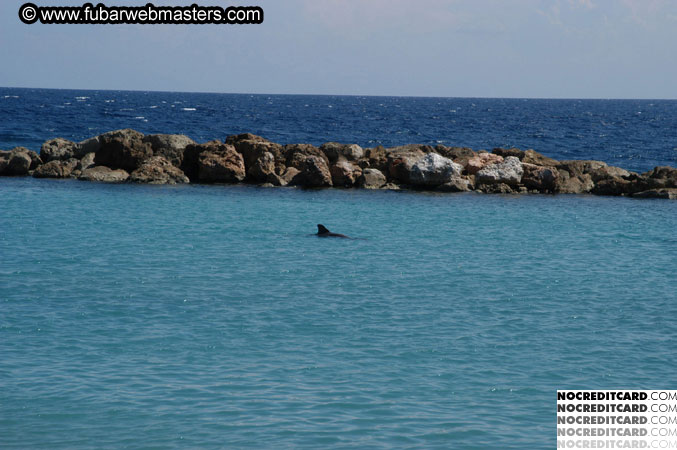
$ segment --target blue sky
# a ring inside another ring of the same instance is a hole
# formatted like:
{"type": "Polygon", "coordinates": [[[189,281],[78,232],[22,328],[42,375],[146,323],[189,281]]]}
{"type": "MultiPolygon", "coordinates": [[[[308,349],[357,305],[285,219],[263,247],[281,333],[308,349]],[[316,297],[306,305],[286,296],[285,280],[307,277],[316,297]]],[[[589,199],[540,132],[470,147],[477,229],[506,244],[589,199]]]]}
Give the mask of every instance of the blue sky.
{"type": "MultiPolygon", "coordinates": [[[[588,98],[677,98],[677,0],[248,0],[242,3],[217,0],[195,1],[202,5],[259,5],[266,11],[263,25],[232,26],[144,25],[93,26],[22,24],[16,15],[23,1],[1,0],[0,5],[0,86],[25,87],[301,94],[404,95],[421,96],[588,98]]],[[[85,0],[33,0],[38,5],[81,5],[85,0]]],[[[188,5],[192,1],[155,0],[156,5],[188,5]]],[[[105,1],[109,5],[144,5],[146,1],[105,1]]]]}

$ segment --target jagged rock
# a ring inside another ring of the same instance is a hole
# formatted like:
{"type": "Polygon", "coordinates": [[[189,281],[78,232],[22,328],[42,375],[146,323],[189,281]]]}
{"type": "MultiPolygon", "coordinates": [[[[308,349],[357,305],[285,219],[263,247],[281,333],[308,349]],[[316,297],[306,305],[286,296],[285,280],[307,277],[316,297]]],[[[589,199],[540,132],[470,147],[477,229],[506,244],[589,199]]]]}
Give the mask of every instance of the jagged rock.
{"type": "Polygon", "coordinates": [[[359,145],[353,144],[342,144],[333,142],[329,142],[322,145],[320,148],[325,154],[330,162],[330,163],[334,163],[342,159],[345,159],[351,161],[356,161],[360,159],[364,156],[364,150],[359,145]]]}
{"type": "Polygon", "coordinates": [[[391,179],[399,183],[407,185],[412,183],[411,179],[411,175],[414,164],[426,154],[423,151],[415,146],[402,146],[389,149],[386,157],[387,165],[387,173],[391,179]]]}
{"type": "Polygon", "coordinates": [[[521,181],[527,188],[541,192],[555,192],[558,188],[558,181],[560,177],[559,171],[554,167],[550,166],[548,167],[536,165],[528,163],[523,163],[522,166],[524,170],[521,181]]]}
{"type": "Polygon", "coordinates": [[[567,171],[571,176],[579,176],[589,174],[602,168],[607,166],[607,164],[601,161],[589,160],[567,160],[563,161],[560,161],[557,166],[560,171],[563,170],[567,171]]]}
{"type": "Polygon", "coordinates": [[[506,149],[500,148],[494,148],[491,153],[507,158],[509,156],[517,157],[522,163],[525,163],[542,166],[558,166],[558,161],[543,155],[531,149],[525,151],[515,148],[506,149]]]}
{"type": "Polygon", "coordinates": [[[306,156],[300,163],[297,161],[299,157],[297,153],[296,155],[292,156],[294,163],[292,166],[297,168],[301,171],[291,180],[290,184],[306,187],[321,187],[333,185],[330,171],[326,159],[315,155],[306,156]]]}
{"type": "Polygon", "coordinates": [[[464,177],[454,176],[451,181],[441,185],[437,187],[437,190],[443,192],[467,192],[473,190],[474,188],[472,181],[464,177]]]}
{"type": "Polygon", "coordinates": [[[645,180],[646,185],[656,189],[663,188],[677,188],[677,168],[666,166],[659,166],[641,175],[645,180]]]}
{"type": "Polygon", "coordinates": [[[302,171],[303,173],[307,158],[311,156],[316,157],[324,161],[327,168],[327,173],[329,173],[328,166],[329,160],[323,151],[313,145],[307,144],[292,144],[284,147],[285,157],[286,158],[285,165],[288,167],[294,167],[302,171]]]}
{"type": "Polygon", "coordinates": [[[557,191],[561,193],[574,193],[572,194],[589,193],[594,189],[595,185],[592,179],[591,173],[596,172],[603,168],[607,167],[606,163],[600,161],[586,160],[567,160],[558,163],[557,168],[559,172],[558,186],[557,191]]]}
{"type": "Polygon", "coordinates": [[[488,165],[500,163],[504,161],[503,157],[499,155],[485,152],[481,152],[468,159],[464,165],[466,170],[469,174],[474,175],[488,165]]]}
{"type": "Polygon", "coordinates": [[[282,175],[280,177],[283,186],[285,186],[291,183],[292,181],[300,172],[299,170],[293,167],[288,167],[290,168],[286,168],[282,175]]]}
{"type": "Polygon", "coordinates": [[[558,161],[554,159],[545,156],[533,150],[530,149],[525,151],[523,157],[521,158],[521,162],[531,164],[548,167],[554,167],[558,165],[558,161]]]}
{"type": "Polygon", "coordinates": [[[521,163],[517,157],[511,156],[506,156],[503,162],[490,165],[485,167],[476,174],[477,179],[479,184],[505,184],[511,186],[515,186],[520,183],[524,170],[521,163]]]}
{"type": "Polygon", "coordinates": [[[398,185],[394,183],[387,183],[380,188],[382,190],[401,190],[401,187],[398,185]]]}
{"type": "MultiPolygon", "coordinates": [[[[265,182],[279,185],[280,183],[276,171],[275,156],[271,153],[266,151],[261,154],[249,167],[247,171],[247,176],[249,181],[258,182],[265,182]]],[[[246,160],[245,161],[245,167],[247,167],[246,160]]]]}
{"type": "Polygon", "coordinates": [[[152,135],[148,135],[143,138],[143,142],[150,144],[154,156],[162,156],[172,164],[177,167],[180,167],[182,163],[184,151],[187,146],[193,144],[197,144],[192,139],[185,135],[163,134],[156,134],[152,135]]]}
{"type": "Polygon", "coordinates": [[[78,154],[85,155],[91,153],[96,153],[100,149],[100,145],[99,136],[96,136],[85,140],[78,143],[78,154]]]}
{"type": "Polygon", "coordinates": [[[605,165],[599,168],[591,170],[589,173],[593,182],[596,183],[600,182],[602,180],[614,178],[621,178],[628,177],[631,175],[628,171],[618,167],[610,166],[605,165]]]}
{"type": "Polygon", "coordinates": [[[201,144],[190,144],[185,147],[183,154],[183,159],[180,168],[189,179],[194,182],[199,182],[199,157],[201,153],[210,150],[210,149],[217,150],[224,144],[217,140],[215,140],[201,144]]]}
{"type": "Polygon", "coordinates": [[[236,183],[245,179],[246,174],[244,161],[241,154],[231,145],[223,144],[218,145],[214,145],[199,154],[198,161],[198,177],[201,182],[236,183]]]}
{"type": "Polygon", "coordinates": [[[661,188],[657,189],[653,189],[640,192],[633,194],[633,197],[642,198],[672,199],[673,200],[677,199],[677,188],[661,188]]]}
{"type": "MultiPolygon", "coordinates": [[[[484,184],[480,185],[479,190],[485,193],[490,194],[511,194],[516,192],[514,187],[504,183],[496,183],[492,184],[484,184]]],[[[519,188],[517,188],[519,192],[519,188]]]]}
{"type": "Polygon", "coordinates": [[[33,173],[33,177],[38,178],[66,178],[70,176],[78,164],[78,159],[72,158],[64,161],[58,159],[50,161],[38,167],[33,173]]]}
{"type": "Polygon", "coordinates": [[[136,170],[130,174],[130,181],[136,183],[159,184],[178,184],[189,183],[189,179],[183,172],[164,157],[162,156],[154,156],[147,160],[136,170]]]}
{"type": "Polygon", "coordinates": [[[79,180],[112,183],[120,183],[126,181],[129,177],[129,173],[121,169],[113,170],[105,166],[96,166],[83,170],[78,178],[79,180]]]}
{"type": "Polygon", "coordinates": [[[85,155],[79,160],[77,165],[75,169],[81,171],[88,168],[93,167],[94,167],[95,163],[95,153],[88,153],[85,155]]]}
{"type": "Polygon", "coordinates": [[[362,188],[369,189],[377,189],[381,188],[386,185],[386,179],[385,175],[377,169],[368,168],[363,170],[361,175],[358,180],[358,186],[362,188]]]}
{"type": "Polygon", "coordinates": [[[24,176],[29,174],[29,170],[32,170],[33,162],[31,151],[23,147],[17,147],[7,152],[0,152],[0,175],[7,176],[24,176]]]}
{"type": "Polygon", "coordinates": [[[620,196],[620,195],[631,194],[641,190],[641,187],[634,183],[621,177],[609,177],[611,178],[600,179],[590,191],[597,195],[620,196]]]}
{"type": "Polygon", "coordinates": [[[471,149],[466,147],[448,147],[440,145],[435,147],[435,152],[455,162],[465,166],[467,161],[477,155],[477,153],[471,149]]]}
{"type": "Polygon", "coordinates": [[[234,145],[237,151],[242,154],[249,179],[253,182],[264,182],[268,181],[274,183],[272,180],[272,175],[278,175],[284,173],[286,160],[283,146],[260,138],[249,140],[244,139],[237,141],[234,145]],[[272,155],[272,168],[270,165],[270,155],[272,155]]]}
{"type": "Polygon", "coordinates": [[[462,166],[436,153],[429,153],[416,161],[411,168],[410,177],[411,184],[418,186],[438,186],[452,181],[452,177],[460,176],[463,170],[462,166]]]}
{"type": "Polygon", "coordinates": [[[115,169],[122,169],[129,172],[136,170],[143,162],[153,156],[151,145],[147,142],[143,142],[143,134],[130,129],[112,131],[99,136],[100,146],[99,150],[95,153],[95,163],[115,169]]]}
{"type": "Polygon", "coordinates": [[[362,169],[354,163],[346,160],[342,159],[331,166],[330,171],[332,178],[333,186],[352,187],[362,174],[362,169]]]}
{"type": "Polygon", "coordinates": [[[386,149],[382,146],[376,146],[378,147],[364,149],[364,155],[362,159],[358,161],[358,165],[363,169],[368,168],[376,168],[384,173],[387,172],[387,153],[386,149]]]}
{"type": "Polygon", "coordinates": [[[565,170],[559,170],[559,176],[556,183],[557,187],[556,192],[566,194],[579,194],[591,192],[595,186],[589,174],[585,174],[578,176],[572,176],[565,170]]]}
{"type": "Polygon", "coordinates": [[[232,135],[228,136],[225,141],[226,144],[235,146],[237,149],[237,143],[241,141],[248,141],[267,142],[271,142],[266,139],[260,136],[255,135],[251,133],[242,133],[244,134],[232,135]]]}
{"type": "Polygon", "coordinates": [[[47,141],[42,144],[40,152],[40,157],[43,162],[47,163],[54,160],[68,160],[74,158],[76,158],[79,153],[79,145],[72,141],[60,138],[56,138],[47,141]]]}

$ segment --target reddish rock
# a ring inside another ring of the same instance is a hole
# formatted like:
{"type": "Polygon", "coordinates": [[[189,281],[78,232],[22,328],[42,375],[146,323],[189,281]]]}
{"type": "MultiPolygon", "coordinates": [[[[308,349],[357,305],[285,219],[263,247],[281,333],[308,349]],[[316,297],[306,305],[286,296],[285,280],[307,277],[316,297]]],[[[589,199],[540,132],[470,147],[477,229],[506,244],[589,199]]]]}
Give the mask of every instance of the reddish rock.
{"type": "Polygon", "coordinates": [[[474,175],[485,167],[489,165],[503,162],[504,158],[501,156],[496,154],[481,152],[468,159],[464,165],[465,169],[468,174],[474,175]]]}
{"type": "Polygon", "coordinates": [[[78,160],[73,158],[65,161],[59,160],[53,160],[38,167],[33,173],[33,177],[38,178],[65,178],[69,177],[78,165],[78,160]]]}
{"type": "Polygon", "coordinates": [[[362,173],[362,169],[354,163],[346,160],[340,160],[331,166],[330,171],[332,178],[332,182],[334,186],[348,187],[352,187],[356,182],[362,173]]]}
{"type": "Polygon", "coordinates": [[[140,168],[134,171],[130,176],[130,181],[136,183],[159,184],[178,184],[189,183],[188,177],[178,168],[162,156],[154,156],[143,163],[140,168]]]}
{"type": "Polygon", "coordinates": [[[231,145],[223,144],[216,146],[212,146],[207,150],[199,154],[198,161],[198,177],[201,182],[214,183],[236,183],[245,179],[246,174],[244,161],[241,154],[231,145]]]}

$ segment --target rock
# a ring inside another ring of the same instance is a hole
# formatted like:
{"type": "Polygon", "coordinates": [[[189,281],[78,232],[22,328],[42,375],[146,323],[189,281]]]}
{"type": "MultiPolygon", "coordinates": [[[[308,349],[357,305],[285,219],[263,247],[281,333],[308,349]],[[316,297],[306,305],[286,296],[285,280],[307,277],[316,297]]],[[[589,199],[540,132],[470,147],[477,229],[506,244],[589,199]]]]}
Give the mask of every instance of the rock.
{"type": "Polygon", "coordinates": [[[334,186],[349,187],[353,186],[362,174],[362,169],[354,163],[343,159],[337,162],[330,167],[330,171],[332,178],[332,182],[334,186]]]}
{"type": "Polygon", "coordinates": [[[29,168],[29,170],[34,170],[38,167],[43,164],[43,161],[35,151],[29,150],[23,147],[17,147],[16,150],[19,150],[27,154],[31,159],[31,164],[29,168]]]}
{"type": "Polygon", "coordinates": [[[212,149],[217,150],[223,143],[217,140],[215,140],[201,144],[190,144],[185,147],[183,154],[183,159],[180,168],[189,179],[194,182],[199,182],[199,157],[202,152],[212,149]]]}
{"type": "Polygon", "coordinates": [[[659,166],[643,174],[642,175],[647,185],[653,188],[677,188],[677,168],[673,168],[668,166],[659,166]]]}
{"type": "Polygon", "coordinates": [[[500,156],[504,158],[504,159],[508,157],[508,156],[512,156],[517,158],[521,160],[524,156],[524,151],[516,148],[511,148],[507,149],[501,148],[493,148],[492,153],[500,156]]]}
{"type": "Polygon", "coordinates": [[[288,167],[295,167],[303,172],[306,163],[306,159],[311,156],[316,157],[325,161],[325,165],[327,168],[327,173],[329,173],[328,168],[329,160],[323,151],[309,144],[292,144],[284,147],[285,157],[286,158],[285,165],[288,167]]]}
{"type": "Polygon", "coordinates": [[[368,168],[375,168],[383,173],[387,173],[388,169],[388,153],[386,149],[382,146],[377,146],[379,147],[369,148],[364,150],[364,155],[363,159],[359,161],[358,165],[363,169],[368,168]]]}
{"type": "Polygon", "coordinates": [[[417,186],[438,186],[452,181],[452,177],[460,176],[463,170],[462,166],[436,153],[429,153],[416,161],[411,169],[410,176],[410,183],[417,186]]]}
{"type": "Polygon", "coordinates": [[[387,183],[380,188],[382,190],[401,190],[401,187],[398,185],[394,183],[387,183]]]}
{"type": "Polygon", "coordinates": [[[70,176],[78,164],[78,160],[72,157],[71,159],[64,161],[56,159],[57,160],[52,160],[38,167],[33,173],[33,177],[38,178],[66,178],[70,176]]]}
{"type": "Polygon", "coordinates": [[[322,144],[320,148],[327,157],[331,164],[343,159],[351,161],[356,161],[360,159],[364,156],[364,150],[359,145],[353,144],[341,144],[333,142],[322,144]]]}
{"type": "Polygon", "coordinates": [[[504,161],[503,157],[499,155],[485,152],[481,152],[467,160],[465,165],[465,169],[469,174],[473,175],[475,174],[488,165],[500,163],[504,161]]]}
{"type": "Polygon", "coordinates": [[[411,175],[414,164],[426,154],[423,151],[417,148],[410,146],[405,146],[403,147],[398,147],[388,150],[387,157],[387,173],[391,179],[399,183],[407,185],[412,183],[411,175]]]}
{"type": "Polygon", "coordinates": [[[593,182],[597,183],[602,180],[606,179],[617,178],[629,177],[631,173],[619,167],[609,166],[606,165],[592,170],[589,173],[593,182]]]}
{"type": "Polygon", "coordinates": [[[658,189],[653,189],[640,192],[633,194],[633,197],[644,198],[672,199],[673,200],[677,199],[677,188],[662,188],[658,189]]]}
{"type": "Polygon", "coordinates": [[[154,156],[147,160],[136,170],[130,174],[130,181],[137,183],[160,184],[178,184],[189,183],[189,179],[183,172],[164,157],[162,156],[154,156]]]}
{"type": "Polygon", "coordinates": [[[245,164],[249,181],[254,182],[271,182],[275,184],[272,176],[282,174],[285,169],[286,159],[283,146],[282,145],[266,141],[262,139],[256,140],[243,140],[237,141],[234,145],[237,151],[242,154],[245,164]],[[272,154],[272,160],[269,158],[272,154]]]}
{"type": "Polygon", "coordinates": [[[477,179],[479,184],[505,184],[511,186],[515,186],[520,183],[524,170],[521,163],[517,157],[511,156],[506,156],[503,162],[489,165],[485,167],[476,174],[477,179]]]}
{"type": "Polygon", "coordinates": [[[85,140],[78,143],[78,154],[83,156],[90,153],[95,153],[99,151],[100,147],[99,135],[85,140]]]}
{"type": "Polygon", "coordinates": [[[129,178],[129,174],[124,170],[121,169],[113,170],[105,166],[96,166],[83,170],[78,178],[79,180],[112,183],[120,183],[125,181],[129,178]]]}
{"type": "Polygon", "coordinates": [[[520,159],[522,163],[526,163],[536,165],[548,167],[554,167],[558,165],[558,161],[554,159],[545,156],[533,150],[530,149],[525,151],[523,157],[520,159]]]}
{"type": "Polygon", "coordinates": [[[493,184],[484,184],[480,186],[480,190],[485,193],[490,194],[509,194],[516,193],[513,187],[507,184],[503,183],[495,183],[493,184]]]}
{"type": "Polygon", "coordinates": [[[56,138],[47,141],[42,144],[40,152],[40,157],[43,162],[47,163],[54,160],[67,160],[75,157],[76,151],[79,145],[69,140],[60,138],[56,138]]]}
{"type": "Polygon", "coordinates": [[[232,135],[228,136],[225,141],[226,144],[231,145],[237,147],[237,143],[241,141],[271,142],[262,137],[255,135],[251,133],[242,133],[244,134],[232,135]]]}
{"type": "Polygon", "coordinates": [[[300,172],[299,170],[293,167],[288,167],[290,168],[286,168],[286,169],[280,177],[281,183],[282,181],[282,186],[285,186],[291,183],[292,181],[300,172]]]}
{"type": "Polygon", "coordinates": [[[589,193],[595,186],[589,174],[584,174],[580,176],[572,176],[565,170],[559,170],[559,176],[556,185],[557,185],[556,192],[567,194],[576,194],[589,193]]]}
{"type": "Polygon", "coordinates": [[[547,157],[531,149],[525,151],[515,148],[506,149],[500,148],[494,148],[491,153],[507,158],[509,156],[517,157],[521,162],[535,165],[553,167],[558,165],[558,161],[547,157]]]}
{"type": "Polygon", "coordinates": [[[193,144],[197,143],[187,136],[183,135],[165,134],[146,135],[142,140],[144,142],[150,144],[154,156],[162,156],[176,167],[180,167],[182,163],[184,151],[187,146],[193,144]]]}
{"type": "Polygon", "coordinates": [[[523,163],[522,166],[524,170],[521,181],[527,188],[541,192],[548,192],[552,193],[558,190],[558,181],[560,177],[559,171],[554,167],[548,167],[536,165],[528,163],[523,163]]]}
{"type": "Polygon", "coordinates": [[[454,176],[451,181],[441,185],[437,187],[437,190],[443,192],[467,192],[473,190],[474,188],[472,181],[466,178],[458,176],[454,176]]]}
{"type": "Polygon", "coordinates": [[[557,166],[560,171],[564,170],[568,172],[571,176],[579,176],[589,174],[602,168],[607,166],[607,164],[601,161],[589,160],[567,160],[563,161],[560,161],[557,166]]]}
{"type": "Polygon", "coordinates": [[[29,150],[22,147],[18,147],[8,152],[1,152],[0,157],[3,161],[0,165],[0,175],[9,176],[24,176],[29,174],[29,170],[32,170],[33,160],[29,150]]]}
{"type": "Polygon", "coordinates": [[[568,160],[559,162],[557,166],[559,173],[558,186],[557,191],[561,193],[569,193],[578,194],[591,192],[595,186],[591,173],[598,171],[608,165],[604,162],[591,160],[568,160]]]}
{"type": "MultiPolygon", "coordinates": [[[[280,185],[281,183],[277,174],[276,173],[276,163],[275,156],[269,152],[263,152],[249,167],[247,171],[247,176],[249,181],[262,183],[261,182],[270,183],[274,185],[280,185]]],[[[246,161],[245,162],[245,166],[247,166],[246,161]]]]}
{"type": "Polygon", "coordinates": [[[362,188],[369,189],[377,189],[381,188],[386,185],[386,179],[385,175],[377,169],[368,168],[363,170],[361,175],[358,180],[358,186],[362,188]]]}
{"type": "Polygon", "coordinates": [[[216,183],[236,183],[245,179],[246,174],[244,161],[242,156],[232,145],[222,144],[217,145],[213,145],[207,150],[200,153],[198,159],[198,178],[201,182],[216,183]]]}
{"type": "Polygon", "coordinates": [[[153,156],[151,145],[147,142],[143,142],[144,135],[132,129],[126,129],[105,133],[99,137],[100,147],[95,156],[95,163],[115,169],[122,169],[129,172],[133,171],[140,167],[143,162],[153,156]]]}
{"type": "Polygon", "coordinates": [[[619,196],[621,195],[634,193],[641,189],[641,187],[634,183],[621,177],[610,177],[608,178],[602,179],[598,182],[595,185],[590,191],[597,195],[619,196]]]}
{"type": "Polygon", "coordinates": [[[469,148],[463,147],[446,147],[441,145],[435,146],[435,152],[455,162],[465,166],[467,161],[472,158],[476,156],[478,153],[469,148]]]}
{"type": "Polygon", "coordinates": [[[93,167],[94,167],[95,163],[94,164],[95,158],[95,153],[88,153],[82,157],[78,162],[78,164],[75,169],[81,171],[88,168],[93,167]]]}
{"type": "MultiPolygon", "coordinates": [[[[331,174],[326,159],[322,157],[311,155],[304,158],[301,163],[295,162],[293,167],[297,167],[300,171],[291,181],[290,184],[306,187],[319,187],[332,186],[333,184],[331,174]]],[[[292,157],[296,159],[300,157],[296,155],[292,157]]]]}

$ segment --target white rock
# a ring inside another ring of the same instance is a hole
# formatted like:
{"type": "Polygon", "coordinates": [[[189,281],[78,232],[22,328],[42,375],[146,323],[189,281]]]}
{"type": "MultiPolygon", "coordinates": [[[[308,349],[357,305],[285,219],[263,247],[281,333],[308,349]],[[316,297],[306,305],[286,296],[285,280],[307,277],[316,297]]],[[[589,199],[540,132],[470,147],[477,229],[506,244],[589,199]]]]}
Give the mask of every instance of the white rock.
{"type": "Polygon", "coordinates": [[[450,182],[453,177],[462,175],[463,167],[459,164],[455,163],[451,160],[436,153],[429,153],[416,161],[412,167],[410,175],[411,184],[425,186],[438,186],[450,182]]]}
{"type": "Polygon", "coordinates": [[[476,174],[476,176],[479,182],[485,184],[494,184],[503,183],[509,185],[516,185],[520,183],[524,170],[521,162],[517,157],[509,156],[502,162],[490,165],[485,167],[476,174]]]}

